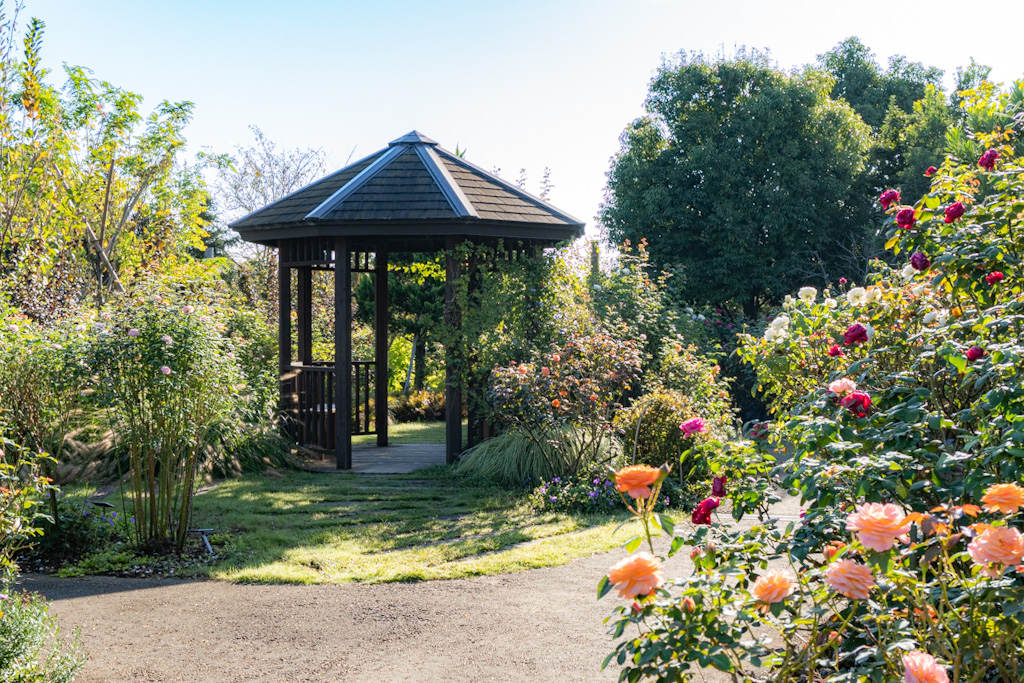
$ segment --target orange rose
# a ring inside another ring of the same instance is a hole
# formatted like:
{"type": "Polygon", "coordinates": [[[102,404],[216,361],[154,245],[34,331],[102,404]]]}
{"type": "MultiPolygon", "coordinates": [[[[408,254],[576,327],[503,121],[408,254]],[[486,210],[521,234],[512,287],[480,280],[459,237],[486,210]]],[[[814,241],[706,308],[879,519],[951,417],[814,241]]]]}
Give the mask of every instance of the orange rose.
{"type": "Polygon", "coordinates": [[[839,542],[831,542],[824,548],[823,553],[827,561],[832,561],[835,556],[846,547],[846,544],[839,542]]]}
{"type": "Polygon", "coordinates": [[[618,587],[618,595],[623,598],[630,599],[641,596],[647,596],[655,589],[664,584],[661,560],[647,552],[641,552],[629,556],[612,567],[608,572],[607,576],[609,581],[618,587]]]}
{"type": "Polygon", "coordinates": [[[755,599],[766,605],[780,602],[794,593],[796,589],[796,582],[790,573],[782,570],[770,570],[764,575],[758,578],[755,582],[751,592],[755,599]]]}
{"type": "Polygon", "coordinates": [[[909,532],[911,524],[905,521],[906,516],[895,504],[868,503],[856,506],[855,512],[847,517],[847,529],[857,532],[857,537],[861,544],[870,549],[881,552],[891,549],[895,543],[895,539],[909,532]]]}
{"type": "Polygon", "coordinates": [[[1010,527],[993,527],[985,525],[980,525],[984,529],[968,546],[968,551],[975,563],[982,566],[982,574],[994,578],[1000,576],[1007,565],[1018,565],[1024,558],[1024,538],[1018,530],[1010,527]]]}
{"type": "Polygon", "coordinates": [[[849,559],[843,558],[832,563],[826,571],[825,576],[830,587],[837,592],[849,598],[861,600],[868,599],[869,591],[877,585],[873,578],[872,571],[867,565],[861,564],[849,559]]]}
{"type": "Polygon", "coordinates": [[[635,499],[648,499],[652,493],[650,487],[657,482],[661,474],[660,470],[646,465],[632,465],[620,469],[614,477],[617,490],[635,499]]]}
{"type": "Polygon", "coordinates": [[[991,485],[986,491],[982,499],[986,510],[990,512],[1000,512],[1004,514],[1014,514],[1020,507],[1024,506],[1024,488],[1012,483],[1004,483],[991,485]]]}
{"type": "Polygon", "coordinates": [[[560,400],[556,398],[557,399],[552,400],[551,403],[552,407],[557,408],[560,406],[560,400]]]}

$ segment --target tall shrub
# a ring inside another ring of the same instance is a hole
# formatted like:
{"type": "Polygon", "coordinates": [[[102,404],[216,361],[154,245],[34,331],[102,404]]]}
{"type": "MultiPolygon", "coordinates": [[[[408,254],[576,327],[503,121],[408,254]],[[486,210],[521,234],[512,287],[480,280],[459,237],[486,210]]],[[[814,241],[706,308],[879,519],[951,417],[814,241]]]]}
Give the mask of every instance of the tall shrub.
{"type": "Polygon", "coordinates": [[[187,304],[182,305],[159,295],[125,300],[118,316],[100,320],[91,358],[98,393],[106,406],[122,448],[127,452],[131,516],[137,545],[149,551],[181,550],[186,539],[198,467],[234,410],[242,381],[226,343],[211,318],[187,304]]]}

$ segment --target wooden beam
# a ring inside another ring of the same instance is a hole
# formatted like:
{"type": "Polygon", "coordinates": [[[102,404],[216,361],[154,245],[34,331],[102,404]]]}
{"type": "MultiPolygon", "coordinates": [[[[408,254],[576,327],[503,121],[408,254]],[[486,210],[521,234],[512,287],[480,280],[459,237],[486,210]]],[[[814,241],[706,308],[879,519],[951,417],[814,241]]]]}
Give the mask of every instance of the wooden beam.
{"type": "Polygon", "coordinates": [[[289,424],[294,436],[298,433],[295,429],[294,417],[295,405],[295,374],[291,365],[292,361],[291,334],[291,270],[287,266],[278,266],[278,290],[279,326],[278,332],[279,354],[280,401],[280,409],[291,418],[289,424]]]}
{"type": "Polygon", "coordinates": [[[311,320],[312,310],[312,269],[308,266],[296,268],[297,274],[297,315],[296,319],[297,331],[298,359],[304,365],[312,365],[312,324],[311,320]]]}
{"type": "Polygon", "coordinates": [[[352,425],[352,387],[351,326],[352,322],[351,305],[351,265],[348,239],[339,236],[334,243],[335,259],[334,305],[335,309],[335,434],[335,445],[337,469],[351,469],[352,465],[351,437],[352,425]]]}
{"type": "MultiPolygon", "coordinates": [[[[462,429],[461,425],[462,405],[461,387],[456,369],[459,359],[457,344],[448,343],[445,347],[445,366],[446,462],[450,464],[454,463],[462,451],[462,429]]],[[[446,275],[444,317],[446,323],[459,330],[461,324],[461,317],[455,297],[455,283],[460,273],[460,265],[455,255],[456,241],[455,236],[447,236],[446,241],[446,275]]]]}
{"type": "Polygon", "coordinates": [[[375,271],[375,358],[376,362],[375,373],[375,418],[378,447],[386,447],[388,443],[388,330],[388,252],[379,248],[376,252],[375,271]]]}

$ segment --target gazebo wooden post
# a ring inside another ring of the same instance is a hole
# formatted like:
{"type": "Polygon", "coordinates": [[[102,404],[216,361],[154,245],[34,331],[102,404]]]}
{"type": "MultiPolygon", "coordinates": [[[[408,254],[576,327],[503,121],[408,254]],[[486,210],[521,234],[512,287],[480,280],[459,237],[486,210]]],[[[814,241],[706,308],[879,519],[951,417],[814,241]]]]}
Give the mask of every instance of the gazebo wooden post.
{"type": "Polygon", "coordinates": [[[296,269],[297,279],[297,307],[296,314],[297,342],[297,353],[299,362],[305,366],[312,365],[312,270],[310,266],[303,266],[296,269]]]}
{"type": "Polygon", "coordinates": [[[375,255],[375,376],[375,423],[378,447],[388,446],[388,312],[388,251],[378,248],[375,255]]]}
{"type": "MultiPolygon", "coordinates": [[[[478,355],[474,350],[467,348],[465,357],[467,382],[466,391],[467,425],[467,447],[471,448],[483,440],[483,417],[480,410],[480,406],[485,389],[482,380],[476,375],[478,355]]],[[[478,254],[475,252],[470,255],[468,266],[468,289],[469,297],[468,306],[472,308],[479,305],[479,293],[482,283],[481,263],[478,254]]]]}
{"type": "Polygon", "coordinates": [[[334,352],[335,380],[335,446],[337,469],[351,469],[352,465],[351,437],[352,423],[352,404],[351,377],[352,373],[351,350],[351,260],[348,241],[345,237],[336,237],[334,241],[335,267],[334,297],[335,319],[335,348],[334,352]]]}
{"type": "Polygon", "coordinates": [[[294,436],[298,436],[298,425],[294,422],[295,398],[293,383],[295,376],[291,363],[292,359],[291,336],[291,269],[286,263],[284,249],[280,247],[278,257],[278,282],[279,286],[278,297],[279,319],[278,339],[279,345],[280,410],[289,417],[289,428],[294,436]]]}
{"type": "MultiPolygon", "coordinates": [[[[446,455],[446,463],[451,464],[455,462],[462,450],[462,394],[456,367],[459,361],[459,355],[455,344],[449,339],[445,347],[445,377],[446,455]]],[[[446,253],[445,257],[446,273],[444,316],[446,323],[451,327],[457,329],[461,327],[461,316],[455,296],[455,285],[460,273],[460,265],[455,254],[456,240],[455,236],[446,236],[446,253]]]]}

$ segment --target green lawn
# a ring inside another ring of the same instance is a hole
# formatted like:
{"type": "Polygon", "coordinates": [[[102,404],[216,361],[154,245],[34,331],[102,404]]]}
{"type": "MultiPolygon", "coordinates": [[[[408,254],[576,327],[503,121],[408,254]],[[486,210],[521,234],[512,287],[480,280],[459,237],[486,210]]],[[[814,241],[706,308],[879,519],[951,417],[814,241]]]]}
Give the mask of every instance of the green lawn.
{"type": "Polygon", "coordinates": [[[354,581],[375,582],[457,578],[562,564],[579,557],[617,547],[636,532],[628,526],[611,535],[621,519],[534,513],[523,504],[521,495],[455,476],[444,466],[402,475],[321,474],[290,472],[279,478],[252,475],[220,483],[195,498],[193,527],[214,527],[219,561],[199,571],[212,578],[244,582],[331,583],[354,581]]]}
{"type": "MultiPolygon", "coordinates": [[[[416,443],[437,444],[445,444],[445,424],[442,420],[435,422],[411,422],[391,424],[388,428],[389,443],[400,444],[416,443]]],[[[376,435],[357,435],[352,438],[352,444],[371,443],[376,443],[376,435]]],[[[466,422],[463,420],[463,443],[466,443],[466,422]]]]}

